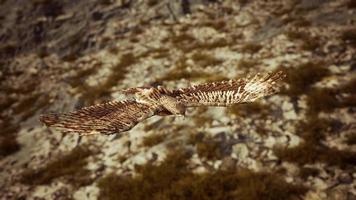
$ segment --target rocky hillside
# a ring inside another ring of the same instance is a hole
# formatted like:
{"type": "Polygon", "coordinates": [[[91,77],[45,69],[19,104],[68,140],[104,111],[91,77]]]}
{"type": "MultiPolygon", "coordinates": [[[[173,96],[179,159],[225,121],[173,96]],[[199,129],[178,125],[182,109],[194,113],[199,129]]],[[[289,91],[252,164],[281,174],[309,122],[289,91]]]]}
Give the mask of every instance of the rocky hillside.
{"type": "Polygon", "coordinates": [[[206,0],[94,0],[90,1],[48,0],[0,0],[0,199],[205,199],[234,199],[251,200],[262,199],[351,200],[356,199],[356,7],[355,0],[288,0],[284,1],[206,0]],[[110,136],[99,135],[84,137],[46,128],[37,121],[40,114],[51,112],[66,112],[97,103],[126,98],[119,90],[130,87],[163,85],[169,88],[177,88],[205,82],[239,78],[251,73],[281,70],[288,74],[281,92],[253,103],[225,108],[203,107],[189,110],[186,117],[153,117],[141,123],[127,133],[110,136]]]}

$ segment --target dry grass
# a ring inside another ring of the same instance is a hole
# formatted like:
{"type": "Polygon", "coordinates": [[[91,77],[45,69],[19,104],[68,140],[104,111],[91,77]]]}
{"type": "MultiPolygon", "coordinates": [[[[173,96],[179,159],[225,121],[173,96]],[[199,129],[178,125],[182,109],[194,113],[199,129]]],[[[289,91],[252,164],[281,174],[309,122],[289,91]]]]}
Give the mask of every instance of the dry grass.
{"type": "Polygon", "coordinates": [[[276,148],[275,153],[281,160],[296,163],[300,165],[311,164],[319,162],[325,163],[329,165],[338,166],[342,168],[348,168],[354,166],[356,163],[356,153],[348,150],[339,150],[335,148],[328,147],[323,144],[323,142],[328,134],[330,134],[334,126],[332,121],[321,119],[315,117],[310,119],[306,122],[301,124],[297,127],[298,133],[304,140],[301,144],[295,147],[291,148],[276,148]]]}
{"type": "Polygon", "coordinates": [[[249,170],[244,169],[225,171],[217,171],[200,174],[196,174],[192,173],[188,166],[188,161],[190,154],[181,150],[170,153],[167,157],[165,161],[158,165],[150,163],[137,168],[138,176],[119,176],[115,174],[111,174],[99,180],[98,185],[100,189],[99,199],[107,200],[116,199],[145,200],[158,199],[163,200],[174,199],[221,200],[233,199],[248,200],[257,200],[262,198],[268,200],[286,200],[297,199],[306,193],[307,188],[301,185],[286,183],[282,177],[273,173],[261,172],[256,173],[249,170]]]}
{"type": "Polygon", "coordinates": [[[288,84],[290,89],[286,90],[280,92],[287,94],[291,96],[297,96],[308,92],[311,86],[330,74],[330,73],[327,68],[326,68],[322,62],[307,62],[295,67],[297,68],[290,69],[286,72],[287,76],[285,80],[288,84]]]}
{"type": "Polygon", "coordinates": [[[113,67],[112,71],[105,81],[95,86],[91,87],[84,85],[80,86],[79,88],[82,94],[81,99],[84,103],[84,105],[89,105],[94,104],[96,100],[100,99],[106,96],[109,96],[111,88],[116,85],[123,79],[124,79],[127,71],[129,67],[137,62],[137,58],[132,54],[131,53],[127,53],[127,54],[122,55],[120,62],[115,66],[113,67]]]}
{"type": "Polygon", "coordinates": [[[26,171],[22,174],[21,182],[25,184],[32,185],[45,185],[49,184],[54,180],[59,178],[63,178],[66,182],[75,186],[82,186],[90,184],[94,181],[90,177],[90,171],[84,168],[87,164],[87,158],[94,153],[86,147],[77,147],[69,153],[56,159],[55,159],[38,169],[30,169],[26,171]]]}
{"type": "Polygon", "coordinates": [[[203,68],[207,67],[208,66],[217,66],[223,63],[223,60],[216,58],[213,56],[205,53],[199,52],[197,52],[192,55],[192,57],[193,61],[199,66],[203,68]]]}
{"type": "Polygon", "coordinates": [[[152,135],[144,137],[142,143],[143,146],[147,147],[151,147],[157,145],[161,143],[166,139],[167,135],[163,134],[152,134],[152,135]]]}

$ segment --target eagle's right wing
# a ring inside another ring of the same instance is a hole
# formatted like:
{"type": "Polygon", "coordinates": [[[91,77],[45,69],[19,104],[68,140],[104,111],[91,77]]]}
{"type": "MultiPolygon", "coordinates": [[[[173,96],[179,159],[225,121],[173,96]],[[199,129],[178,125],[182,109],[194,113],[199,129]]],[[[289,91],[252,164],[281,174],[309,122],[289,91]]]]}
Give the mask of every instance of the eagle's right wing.
{"type": "Polygon", "coordinates": [[[286,75],[281,71],[276,73],[256,74],[255,76],[234,80],[215,82],[208,83],[196,85],[191,87],[173,90],[169,94],[187,106],[200,106],[204,105],[209,106],[227,106],[240,103],[252,102],[260,98],[273,94],[279,90],[280,86],[279,81],[283,79],[286,75]]]}
{"type": "Polygon", "coordinates": [[[114,101],[83,108],[73,112],[58,114],[49,114],[40,116],[40,121],[48,126],[58,128],[68,132],[78,133],[79,135],[102,134],[106,134],[106,135],[118,133],[129,130],[141,121],[146,119],[154,115],[156,111],[155,108],[147,104],[141,103],[134,100],[128,100],[124,101],[114,101]]]}

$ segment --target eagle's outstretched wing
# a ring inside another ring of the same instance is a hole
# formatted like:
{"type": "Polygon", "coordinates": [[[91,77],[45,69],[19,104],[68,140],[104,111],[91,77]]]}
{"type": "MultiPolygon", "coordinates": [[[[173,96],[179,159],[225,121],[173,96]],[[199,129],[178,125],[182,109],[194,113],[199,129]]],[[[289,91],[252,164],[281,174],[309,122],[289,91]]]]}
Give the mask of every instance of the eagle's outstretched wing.
{"type": "Polygon", "coordinates": [[[214,106],[228,106],[234,104],[241,103],[252,102],[257,99],[270,95],[278,91],[281,86],[277,83],[285,77],[285,74],[281,71],[275,73],[257,74],[253,76],[236,80],[225,81],[208,83],[197,85],[191,87],[179,89],[171,91],[170,95],[182,102],[187,106],[199,106],[203,105],[214,106]]]}
{"type": "Polygon", "coordinates": [[[67,113],[42,115],[39,120],[48,126],[63,129],[64,131],[77,133],[81,135],[100,134],[111,134],[118,133],[129,130],[141,121],[155,115],[155,108],[147,104],[140,103],[134,100],[127,100],[125,101],[113,101],[88,107],[83,108],[76,111],[67,113]]]}

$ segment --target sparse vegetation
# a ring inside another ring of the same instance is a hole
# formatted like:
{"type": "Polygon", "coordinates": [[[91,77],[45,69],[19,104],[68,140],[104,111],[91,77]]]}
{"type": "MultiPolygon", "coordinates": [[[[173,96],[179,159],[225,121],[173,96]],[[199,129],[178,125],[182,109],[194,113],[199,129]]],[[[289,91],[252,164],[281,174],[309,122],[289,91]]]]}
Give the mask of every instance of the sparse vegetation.
{"type": "Polygon", "coordinates": [[[296,27],[306,27],[311,25],[311,22],[303,17],[298,17],[300,18],[295,19],[293,23],[296,27]]]}
{"type": "Polygon", "coordinates": [[[356,145],[356,132],[351,132],[353,133],[348,134],[346,138],[346,144],[351,145],[356,145]]]}
{"type": "Polygon", "coordinates": [[[356,79],[352,79],[349,83],[342,85],[337,88],[333,89],[314,89],[309,92],[307,98],[308,109],[308,113],[312,115],[314,114],[318,114],[320,112],[330,112],[337,108],[354,107],[356,106],[356,100],[354,95],[356,92],[356,88],[355,90],[354,84],[356,84],[356,79]],[[339,95],[344,94],[343,98],[339,95]]]}
{"type": "Polygon", "coordinates": [[[152,134],[152,135],[144,137],[142,143],[143,146],[147,147],[151,147],[156,145],[159,144],[164,141],[167,135],[163,134],[152,134]]]}
{"type": "Polygon", "coordinates": [[[345,30],[341,35],[341,39],[348,44],[353,46],[356,47],[356,29],[348,29],[350,30],[345,30]]]}
{"type": "Polygon", "coordinates": [[[197,39],[190,35],[186,33],[180,33],[182,34],[172,36],[170,39],[173,45],[182,51],[186,53],[190,52],[194,50],[210,50],[215,48],[224,47],[229,45],[229,42],[224,38],[220,38],[215,40],[204,42],[198,41],[197,39]]]}
{"type": "Polygon", "coordinates": [[[223,38],[219,38],[219,39],[214,40],[210,42],[211,41],[204,43],[200,42],[195,44],[193,47],[193,49],[200,50],[211,50],[211,49],[223,47],[228,46],[230,45],[227,39],[223,38]]]}
{"type": "Polygon", "coordinates": [[[147,3],[147,5],[151,7],[152,6],[154,6],[158,4],[160,2],[157,0],[148,0],[147,3]]]}
{"type": "Polygon", "coordinates": [[[246,117],[257,114],[258,115],[264,117],[268,115],[269,113],[269,107],[266,105],[262,104],[258,102],[251,102],[253,103],[243,104],[237,104],[230,107],[229,107],[228,111],[231,115],[232,114],[239,116],[246,117]]]}
{"type": "Polygon", "coordinates": [[[313,114],[311,115],[317,114],[322,111],[325,112],[330,112],[334,110],[335,108],[339,107],[339,102],[336,98],[336,94],[334,90],[326,89],[314,89],[308,93],[307,100],[308,110],[308,114],[313,114]]]}
{"type": "Polygon", "coordinates": [[[167,81],[171,81],[183,79],[192,80],[202,79],[206,81],[217,81],[226,80],[227,78],[223,76],[219,75],[206,73],[201,71],[193,71],[189,72],[185,70],[183,71],[178,70],[174,70],[168,73],[164,76],[158,79],[157,78],[157,82],[167,81]]]}
{"type": "Polygon", "coordinates": [[[202,142],[205,136],[203,132],[199,132],[197,133],[193,133],[189,135],[187,142],[188,143],[186,144],[195,145],[200,142],[202,142]]]}
{"type": "Polygon", "coordinates": [[[320,44],[318,38],[313,37],[309,37],[311,38],[304,40],[302,46],[300,47],[304,50],[309,51],[314,51],[320,47],[320,44]]]}
{"type": "Polygon", "coordinates": [[[258,60],[246,59],[241,59],[238,63],[238,67],[239,69],[243,69],[250,70],[257,66],[259,63],[259,61],[258,60]]]}
{"type": "Polygon", "coordinates": [[[92,75],[96,73],[99,66],[95,65],[92,67],[83,69],[79,68],[75,75],[71,77],[67,80],[70,85],[75,88],[78,87],[82,86],[84,83],[85,79],[92,75]]]}
{"type": "Polygon", "coordinates": [[[19,126],[11,123],[11,119],[7,118],[3,118],[5,119],[1,122],[0,123],[0,128],[1,132],[0,137],[0,157],[4,157],[12,154],[16,152],[20,149],[20,144],[17,142],[16,137],[16,131],[18,130],[19,126]]]}
{"type": "Polygon", "coordinates": [[[299,175],[301,178],[306,179],[311,176],[315,177],[315,176],[319,175],[320,171],[318,169],[310,167],[302,167],[301,169],[300,167],[299,175]]]}
{"type": "MultiPolygon", "coordinates": [[[[292,74],[288,81],[295,80],[295,85],[291,86],[292,95],[298,94],[304,92],[307,94],[307,102],[308,108],[306,121],[297,127],[298,133],[304,140],[300,145],[292,148],[276,148],[275,153],[281,160],[285,161],[294,162],[300,165],[316,163],[317,162],[321,162],[345,168],[356,164],[356,152],[349,150],[341,150],[326,146],[323,142],[328,134],[332,134],[334,132],[338,132],[342,124],[335,120],[320,119],[317,115],[321,112],[330,112],[337,108],[352,107],[356,106],[356,104],[353,98],[355,91],[353,84],[356,83],[354,79],[349,82],[348,83],[332,89],[326,88],[321,89],[317,88],[310,89],[308,85],[303,85],[306,83],[314,83],[328,73],[327,71],[322,72],[318,69],[318,74],[314,74],[313,71],[318,67],[314,66],[315,69],[311,72],[307,74],[308,70],[303,69],[301,74],[292,74]],[[308,77],[312,76],[313,78],[306,79],[305,83],[299,84],[297,83],[305,78],[298,80],[298,75],[301,77],[307,76],[308,77]],[[299,85],[298,87],[305,88],[304,91],[292,89],[299,85]],[[341,96],[340,94],[345,94],[341,96]]],[[[345,142],[348,144],[352,144],[352,136],[349,141],[348,137],[345,142]]]]}
{"type": "Polygon", "coordinates": [[[249,42],[251,43],[247,43],[241,47],[241,51],[245,53],[253,54],[256,53],[262,49],[262,45],[257,43],[255,43],[249,42]]]}
{"type": "Polygon", "coordinates": [[[192,57],[193,61],[199,66],[204,68],[208,66],[216,66],[221,64],[222,62],[223,64],[223,60],[214,57],[214,56],[207,54],[199,52],[197,52],[192,55],[192,57]]]}
{"type": "Polygon", "coordinates": [[[218,31],[222,31],[226,26],[227,25],[225,20],[208,20],[210,21],[206,21],[202,22],[201,26],[206,26],[211,27],[218,31]]]}
{"type": "Polygon", "coordinates": [[[290,40],[295,41],[301,41],[302,43],[301,48],[304,50],[308,51],[312,51],[316,50],[320,46],[318,38],[309,35],[311,34],[304,32],[292,31],[288,31],[290,32],[286,32],[286,35],[290,40]]]}
{"type": "Polygon", "coordinates": [[[0,137],[0,156],[7,156],[16,152],[20,149],[20,146],[16,139],[17,138],[13,135],[8,135],[10,136],[4,136],[0,137]]]}
{"type": "Polygon", "coordinates": [[[114,86],[118,84],[118,82],[124,78],[128,68],[130,66],[137,62],[137,58],[131,53],[127,53],[122,55],[120,63],[113,67],[112,72],[106,80],[106,81],[94,87],[89,87],[85,85],[81,86],[80,89],[82,93],[81,99],[83,100],[85,105],[89,105],[94,104],[95,100],[97,100],[103,97],[108,95],[110,91],[109,90],[114,86]]]}
{"type": "Polygon", "coordinates": [[[210,125],[212,123],[213,119],[212,117],[205,116],[199,115],[197,116],[195,116],[192,118],[195,123],[198,127],[201,127],[205,125],[210,125]]]}
{"type": "Polygon", "coordinates": [[[192,173],[188,166],[187,161],[191,155],[181,150],[169,154],[164,162],[158,165],[154,165],[151,163],[138,167],[136,176],[119,176],[115,174],[111,174],[99,180],[98,185],[100,189],[99,199],[107,200],[116,199],[144,200],[147,199],[159,199],[163,200],[167,199],[200,199],[221,200],[228,199],[257,200],[263,197],[267,200],[292,199],[299,198],[306,193],[308,189],[301,185],[286,183],[282,177],[272,173],[260,172],[256,173],[246,169],[233,170],[229,171],[217,171],[201,174],[196,174],[192,173]]]}
{"type": "Polygon", "coordinates": [[[187,144],[192,145],[196,147],[196,151],[199,157],[208,160],[213,160],[222,159],[225,155],[224,148],[226,148],[227,147],[222,144],[222,141],[213,138],[209,136],[206,136],[206,134],[202,132],[201,132],[194,134],[190,134],[188,140],[187,139],[187,144]]]}
{"type": "Polygon", "coordinates": [[[173,45],[182,50],[185,52],[190,51],[191,49],[191,45],[194,43],[196,43],[196,39],[192,36],[186,33],[182,33],[180,34],[171,36],[170,39],[173,45]]]}
{"type": "Polygon", "coordinates": [[[42,109],[49,105],[49,97],[45,94],[37,92],[34,92],[34,93],[27,95],[26,98],[22,99],[22,100],[17,102],[14,107],[13,112],[20,117],[21,117],[21,120],[25,120],[32,116],[40,109],[42,109]]]}
{"type": "Polygon", "coordinates": [[[119,155],[118,157],[118,161],[121,163],[125,162],[129,157],[129,156],[125,154],[123,155],[119,155]]]}
{"type": "Polygon", "coordinates": [[[325,77],[330,74],[330,73],[328,69],[324,67],[322,62],[307,62],[295,67],[297,68],[289,69],[287,72],[286,70],[287,76],[285,80],[288,84],[290,89],[286,90],[285,90],[281,92],[292,96],[297,96],[304,93],[307,93],[312,85],[316,83],[321,80],[325,77]]]}
{"type": "Polygon", "coordinates": [[[288,31],[285,33],[288,39],[289,38],[291,40],[301,40],[306,38],[307,37],[305,33],[296,31],[288,31]]]}
{"type": "Polygon", "coordinates": [[[342,85],[338,88],[338,92],[339,91],[343,93],[354,94],[356,94],[356,86],[355,88],[356,82],[356,78],[354,78],[352,79],[348,82],[342,85]]]}
{"type": "Polygon", "coordinates": [[[169,57],[169,49],[163,48],[153,48],[155,49],[150,49],[138,56],[137,57],[141,58],[149,56],[153,56],[151,57],[158,59],[156,58],[160,58],[169,57]]]}
{"type": "Polygon", "coordinates": [[[356,1],[354,0],[349,0],[347,3],[347,7],[351,9],[352,9],[356,8],[356,1]]]}
{"type": "Polygon", "coordinates": [[[54,180],[58,178],[62,178],[67,181],[67,183],[73,184],[75,186],[82,186],[90,184],[93,180],[90,177],[90,171],[84,167],[88,164],[86,160],[93,152],[87,147],[76,147],[69,153],[65,155],[53,160],[44,166],[43,166],[38,169],[30,169],[26,171],[22,174],[21,182],[25,184],[32,185],[43,185],[51,183],[54,180]]]}
{"type": "Polygon", "coordinates": [[[6,58],[7,57],[13,57],[15,55],[18,48],[15,43],[7,43],[0,46],[0,53],[1,57],[0,58],[2,57],[6,58]]]}
{"type": "Polygon", "coordinates": [[[338,166],[343,168],[352,166],[356,164],[356,153],[348,150],[338,150],[338,149],[325,146],[323,143],[327,134],[331,131],[332,127],[332,121],[316,118],[309,119],[306,123],[302,123],[297,129],[299,135],[305,140],[301,144],[295,147],[291,148],[276,148],[275,153],[281,160],[296,163],[300,165],[309,164],[320,162],[326,163],[329,165],[333,165],[338,166]]]}
{"type": "Polygon", "coordinates": [[[320,145],[316,145],[309,142],[305,142],[295,147],[287,149],[283,148],[281,149],[276,149],[275,154],[281,159],[285,161],[294,162],[300,165],[315,163],[320,162],[326,163],[329,165],[335,165],[343,168],[352,166],[356,165],[356,153],[348,150],[339,150],[334,148],[330,148],[320,145]]]}
{"type": "Polygon", "coordinates": [[[214,140],[213,138],[208,137],[204,137],[202,141],[196,143],[196,149],[198,156],[207,160],[211,160],[222,159],[224,156],[223,147],[221,141],[214,140]]]}
{"type": "Polygon", "coordinates": [[[217,74],[213,74],[207,73],[201,70],[196,69],[192,70],[189,70],[189,68],[186,63],[186,59],[187,58],[183,57],[177,61],[176,66],[175,68],[166,74],[162,77],[157,79],[156,81],[158,82],[169,81],[179,80],[184,78],[185,79],[191,80],[202,79],[206,81],[219,81],[226,80],[227,78],[221,75],[217,74]]]}

